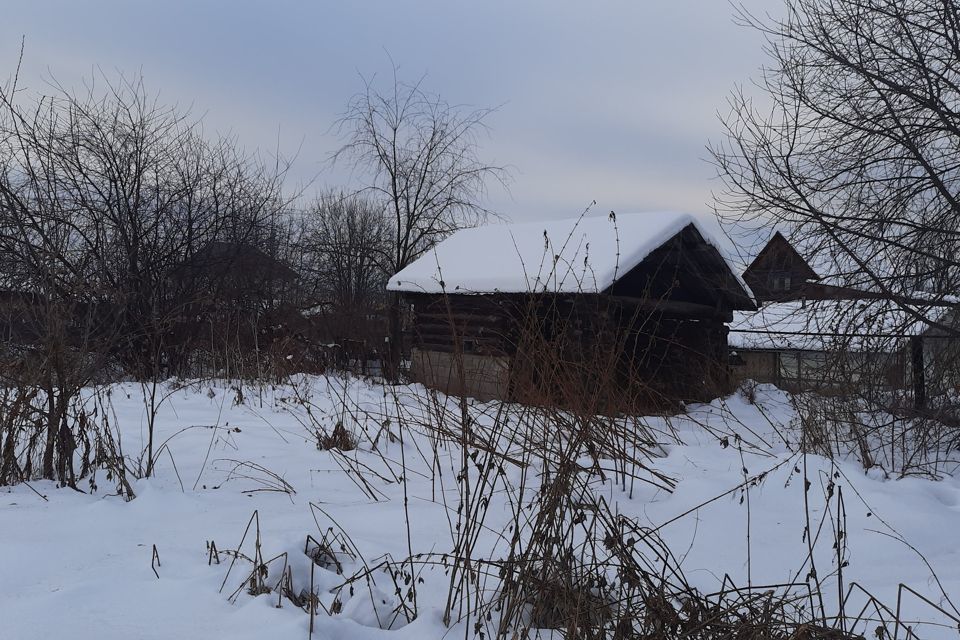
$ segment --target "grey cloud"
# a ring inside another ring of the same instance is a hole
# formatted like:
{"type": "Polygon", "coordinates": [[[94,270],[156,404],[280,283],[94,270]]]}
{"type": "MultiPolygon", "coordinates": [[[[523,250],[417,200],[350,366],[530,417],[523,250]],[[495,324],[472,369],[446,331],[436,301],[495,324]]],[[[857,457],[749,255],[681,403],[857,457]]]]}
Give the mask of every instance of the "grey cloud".
{"type": "MultiPolygon", "coordinates": [[[[74,86],[95,67],[145,76],[148,86],[167,101],[192,106],[211,131],[233,131],[245,144],[292,153],[301,147],[293,178],[303,181],[315,175],[338,142],[327,130],[352,94],[361,88],[361,76],[390,76],[392,59],[408,81],[426,73],[425,86],[455,103],[504,106],[490,118],[492,132],[483,153],[495,161],[517,167],[511,195],[491,188],[490,204],[516,220],[576,214],[592,197],[620,209],[665,208],[704,211],[710,198],[712,169],[704,162],[706,142],[722,132],[715,115],[733,84],[744,81],[763,63],[759,37],[732,24],[730,5],[719,0],[624,0],[589,3],[548,1],[463,3],[438,0],[332,3],[280,1],[264,3],[204,0],[154,3],[15,0],[4,5],[5,18],[0,27],[0,79],[12,73],[21,35],[27,36],[23,81],[39,89],[46,73],[74,86]]],[[[339,184],[352,178],[345,166],[321,172],[317,184],[339,184]]],[[[751,9],[776,10],[780,0],[751,0],[751,9]]]]}

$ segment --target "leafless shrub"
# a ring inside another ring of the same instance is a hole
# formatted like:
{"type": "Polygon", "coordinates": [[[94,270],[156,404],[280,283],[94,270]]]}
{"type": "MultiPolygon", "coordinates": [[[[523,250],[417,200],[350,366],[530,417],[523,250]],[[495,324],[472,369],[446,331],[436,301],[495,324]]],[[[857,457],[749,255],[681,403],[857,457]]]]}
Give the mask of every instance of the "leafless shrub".
{"type": "Polygon", "coordinates": [[[960,465],[956,427],[940,416],[898,412],[885,403],[872,402],[862,394],[824,395],[813,393],[794,394],[793,399],[802,431],[802,447],[806,451],[830,458],[843,458],[852,456],[867,469],[877,467],[893,477],[920,475],[937,479],[956,472],[960,465]]]}
{"type": "Polygon", "coordinates": [[[357,440],[346,428],[342,422],[337,422],[330,434],[318,432],[317,436],[318,440],[318,448],[322,450],[328,450],[335,449],[341,451],[351,451],[355,449],[357,445],[357,440]]]}
{"type": "Polygon", "coordinates": [[[306,539],[304,552],[316,565],[340,575],[344,573],[343,561],[355,562],[357,558],[350,545],[346,540],[342,532],[336,531],[332,527],[328,527],[326,531],[321,532],[319,541],[309,534],[306,539]]]}
{"type": "Polygon", "coordinates": [[[250,461],[241,461],[229,459],[222,460],[232,465],[222,484],[238,479],[244,479],[253,482],[256,486],[251,489],[244,489],[243,492],[250,494],[258,492],[275,492],[284,493],[290,496],[296,495],[296,491],[292,485],[276,473],[257,463],[250,461]]]}
{"type": "Polygon", "coordinates": [[[92,491],[98,491],[98,474],[103,473],[107,481],[115,483],[117,494],[129,500],[136,496],[128,478],[132,473],[127,456],[123,452],[118,429],[111,419],[108,391],[96,389],[86,397],[80,397],[78,389],[68,405],[61,407],[57,395],[52,396],[41,387],[31,385],[23,387],[0,387],[0,486],[16,484],[37,478],[58,479],[62,485],[76,488],[83,479],[92,491]],[[54,437],[50,435],[51,410],[56,412],[56,429],[54,437]]]}
{"type": "Polygon", "coordinates": [[[29,453],[31,435],[42,432],[41,422],[33,402],[40,390],[33,387],[26,388],[4,388],[0,393],[0,451],[0,486],[16,484],[22,481],[30,479],[29,469],[31,457],[29,453]]]}
{"type": "Polygon", "coordinates": [[[757,401],[757,385],[756,381],[747,379],[740,384],[738,391],[742,398],[751,405],[755,405],[757,401]]]}

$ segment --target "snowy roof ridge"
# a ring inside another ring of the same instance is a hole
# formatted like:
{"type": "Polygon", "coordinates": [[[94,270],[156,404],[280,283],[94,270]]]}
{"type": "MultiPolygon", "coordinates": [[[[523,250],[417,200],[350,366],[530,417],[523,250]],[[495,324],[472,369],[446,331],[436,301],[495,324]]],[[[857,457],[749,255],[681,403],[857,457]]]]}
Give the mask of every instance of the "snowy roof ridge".
{"type": "MultiPolygon", "coordinates": [[[[599,293],[607,289],[620,277],[642,262],[652,252],[688,226],[693,225],[709,244],[715,247],[739,281],[739,275],[719,245],[693,215],[679,212],[655,212],[616,214],[488,226],[460,230],[439,243],[420,258],[390,278],[387,287],[390,291],[473,294],[496,293],[562,292],[599,293]]],[[[741,281],[745,291],[750,289],[741,281]]]]}

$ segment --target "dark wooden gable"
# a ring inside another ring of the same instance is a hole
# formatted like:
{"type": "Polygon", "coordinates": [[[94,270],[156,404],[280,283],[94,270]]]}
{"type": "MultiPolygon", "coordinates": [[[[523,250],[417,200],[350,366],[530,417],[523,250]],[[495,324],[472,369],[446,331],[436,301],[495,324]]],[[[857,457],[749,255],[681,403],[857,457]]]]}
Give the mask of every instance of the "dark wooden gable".
{"type": "Polygon", "coordinates": [[[795,299],[802,296],[809,282],[819,280],[819,276],[786,238],[780,232],[776,232],[745,271],[743,277],[760,302],[795,299]]]}
{"type": "Polygon", "coordinates": [[[617,297],[645,300],[653,307],[685,309],[693,316],[707,314],[724,316],[733,310],[753,310],[757,307],[717,249],[707,242],[694,225],[689,225],[654,251],[638,265],[623,275],[604,293],[617,297]]]}

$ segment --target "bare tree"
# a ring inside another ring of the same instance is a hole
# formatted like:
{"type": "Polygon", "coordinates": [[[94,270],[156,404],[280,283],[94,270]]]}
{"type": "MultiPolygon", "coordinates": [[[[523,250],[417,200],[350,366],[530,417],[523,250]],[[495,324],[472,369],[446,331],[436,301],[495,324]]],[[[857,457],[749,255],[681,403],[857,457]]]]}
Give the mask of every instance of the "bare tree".
{"type": "MultiPolygon", "coordinates": [[[[481,204],[487,180],[505,182],[506,169],[480,160],[478,136],[485,128],[485,120],[492,109],[467,109],[449,104],[441,98],[427,93],[419,84],[404,84],[395,78],[392,87],[381,93],[369,81],[364,90],[353,97],[338,125],[346,142],[333,159],[350,158],[358,167],[369,171],[370,183],[364,191],[383,206],[389,221],[392,252],[384,266],[392,274],[401,270],[425,252],[436,242],[457,229],[481,223],[490,213],[481,204]]],[[[401,319],[399,295],[392,295],[389,304],[390,350],[388,377],[396,380],[401,356],[401,319]]]]}
{"type": "Polygon", "coordinates": [[[339,312],[349,315],[366,312],[379,308],[385,296],[386,279],[393,254],[390,231],[379,204],[359,195],[351,195],[331,191],[321,195],[309,210],[303,241],[304,247],[310,255],[310,266],[317,290],[316,294],[320,302],[339,312]]]}
{"type": "MultiPolygon", "coordinates": [[[[0,90],[0,254],[6,283],[19,297],[31,300],[26,306],[34,335],[25,339],[34,349],[51,406],[48,432],[54,441],[71,398],[110,362],[118,362],[126,372],[153,385],[170,373],[172,361],[193,344],[189,336],[210,312],[210,299],[226,286],[228,276],[211,268],[211,247],[227,241],[236,245],[258,238],[284,203],[280,193],[281,176],[252,157],[240,152],[232,139],[205,140],[197,121],[150,98],[141,81],[104,81],[103,90],[91,82],[86,92],[76,94],[55,85],[53,95],[26,99],[14,83],[0,90]]],[[[146,474],[153,472],[153,424],[151,419],[146,454],[146,474]]],[[[52,477],[51,465],[44,459],[43,476],[52,477]]]]}
{"type": "Polygon", "coordinates": [[[769,62],[758,85],[763,94],[757,102],[741,90],[732,96],[727,139],[712,150],[726,187],[719,204],[720,213],[729,220],[765,223],[772,218],[794,228],[796,237],[808,238],[846,283],[853,282],[895,300],[920,294],[940,302],[957,290],[960,261],[960,3],[949,0],[787,0],[783,19],[758,18],[741,10],[742,22],[766,35],[769,62]]]}
{"type": "MultiPolygon", "coordinates": [[[[809,423],[823,425],[823,434],[835,439],[839,433],[853,433],[867,467],[877,462],[877,442],[904,442],[902,461],[938,459],[956,443],[956,427],[944,429],[941,420],[955,426],[955,408],[927,422],[935,407],[929,403],[927,384],[941,389],[944,406],[952,402],[958,323],[955,294],[960,284],[960,4],[954,0],[786,0],[782,18],[756,17],[741,9],[740,20],[765,36],[768,62],[757,84],[759,97],[740,89],[731,97],[726,139],[711,150],[726,188],[718,200],[718,212],[727,222],[756,226],[780,223],[828,281],[836,301],[799,305],[790,330],[793,340],[807,338],[823,344],[790,354],[782,353],[777,374],[800,381],[801,391],[810,389],[809,375],[818,382],[809,398],[830,396],[828,412],[817,409],[809,423]],[[912,388],[912,408],[900,394],[902,387],[912,388]]],[[[888,462],[888,468],[909,468],[913,463],[888,462]]],[[[774,328],[768,324],[758,327],[761,336],[774,328]]]]}

